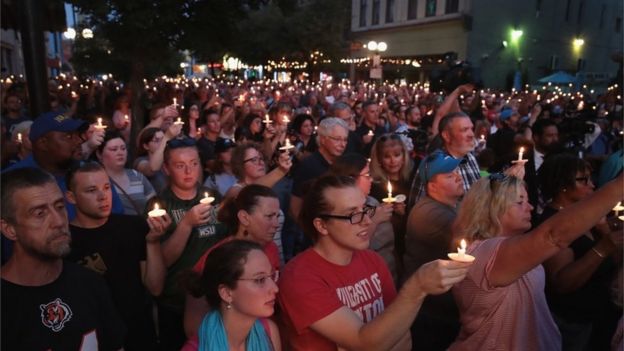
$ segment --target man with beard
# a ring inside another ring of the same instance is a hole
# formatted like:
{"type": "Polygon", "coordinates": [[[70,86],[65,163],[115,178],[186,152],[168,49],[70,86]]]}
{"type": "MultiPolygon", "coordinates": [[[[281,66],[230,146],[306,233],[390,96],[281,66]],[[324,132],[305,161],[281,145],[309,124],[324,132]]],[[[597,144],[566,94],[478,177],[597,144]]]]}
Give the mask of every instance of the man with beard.
{"type": "Polygon", "coordinates": [[[116,312],[104,283],[97,275],[72,263],[63,261],[62,257],[69,253],[71,240],[63,196],[53,177],[39,169],[25,168],[3,173],[1,181],[1,201],[0,228],[4,236],[14,242],[14,254],[1,269],[2,307],[2,350],[70,350],[89,349],[116,350],[122,348],[125,329],[116,312]]]}
{"type": "Polygon", "coordinates": [[[144,219],[138,216],[111,214],[112,188],[108,175],[102,166],[95,162],[87,162],[78,167],[71,168],[66,178],[68,189],[66,196],[68,201],[76,206],[76,218],[71,222],[72,250],[67,259],[93,271],[104,277],[110,290],[113,301],[128,329],[124,345],[125,351],[138,350],[151,350],[156,348],[156,336],[152,314],[152,306],[147,293],[157,297],[162,290],[166,270],[160,246],[160,238],[171,223],[169,215],[144,219]]]}

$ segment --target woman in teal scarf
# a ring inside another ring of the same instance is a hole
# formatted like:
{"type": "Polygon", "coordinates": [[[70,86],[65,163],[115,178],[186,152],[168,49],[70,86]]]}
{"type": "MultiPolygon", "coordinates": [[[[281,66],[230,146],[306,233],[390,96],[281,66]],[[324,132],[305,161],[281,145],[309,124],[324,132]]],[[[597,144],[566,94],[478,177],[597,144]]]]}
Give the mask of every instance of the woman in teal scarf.
{"type": "Polygon", "coordinates": [[[199,329],[198,338],[189,339],[181,351],[220,351],[224,350],[257,351],[281,351],[279,332],[274,322],[268,319],[274,312],[274,305],[278,289],[275,282],[276,276],[267,257],[258,244],[248,241],[234,240],[216,248],[207,257],[204,270],[201,277],[191,289],[194,296],[205,296],[212,309],[204,318],[199,329]]]}

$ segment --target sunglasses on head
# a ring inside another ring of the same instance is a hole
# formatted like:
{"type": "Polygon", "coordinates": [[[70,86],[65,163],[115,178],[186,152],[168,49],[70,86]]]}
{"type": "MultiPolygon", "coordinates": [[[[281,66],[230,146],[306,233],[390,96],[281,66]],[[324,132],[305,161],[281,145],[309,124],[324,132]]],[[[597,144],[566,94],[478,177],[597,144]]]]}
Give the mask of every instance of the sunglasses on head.
{"type": "Polygon", "coordinates": [[[508,176],[502,173],[493,173],[488,176],[488,177],[490,188],[493,193],[494,191],[494,185],[496,182],[500,182],[498,183],[505,181],[508,177],[508,176]]]}

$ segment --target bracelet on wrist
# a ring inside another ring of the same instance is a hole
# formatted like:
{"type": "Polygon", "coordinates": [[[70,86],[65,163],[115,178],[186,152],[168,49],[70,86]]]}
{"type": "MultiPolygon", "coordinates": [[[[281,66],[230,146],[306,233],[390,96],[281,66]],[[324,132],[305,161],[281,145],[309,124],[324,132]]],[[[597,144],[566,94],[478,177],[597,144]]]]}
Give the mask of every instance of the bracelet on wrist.
{"type": "Polygon", "coordinates": [[[593,247],[591,248],[593,252],[601,258],[605,258],[606,256],[606,255],[597,250],[595,247],[593,247]]]}

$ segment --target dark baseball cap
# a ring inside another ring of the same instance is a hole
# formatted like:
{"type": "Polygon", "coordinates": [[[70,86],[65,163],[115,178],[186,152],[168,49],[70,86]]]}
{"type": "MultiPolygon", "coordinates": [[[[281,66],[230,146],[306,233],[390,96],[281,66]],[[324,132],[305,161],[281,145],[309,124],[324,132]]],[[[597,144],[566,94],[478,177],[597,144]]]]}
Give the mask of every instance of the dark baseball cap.
{"type": "Polygon", "coordinates": [[[227,151],[228,149],[236,147],[235,143],[232,139],[218,138],[215,144],[215,153],[221,153],[227,151]]]}
{"type": "Polygon", "coordinates": [[[29,137],[32,143],[34,142],[39,138],[47,133],[52,131],[65,132],[84,131],[88,129],[88,124],[86,121],[72,118],[65,115],[64,113],[51,111],[43,114],[36,118],[31,126],[29,137]]]}

